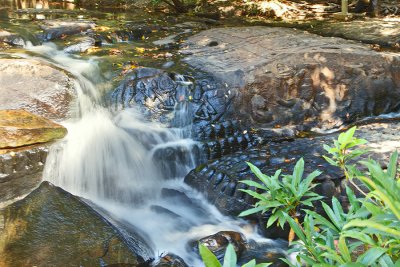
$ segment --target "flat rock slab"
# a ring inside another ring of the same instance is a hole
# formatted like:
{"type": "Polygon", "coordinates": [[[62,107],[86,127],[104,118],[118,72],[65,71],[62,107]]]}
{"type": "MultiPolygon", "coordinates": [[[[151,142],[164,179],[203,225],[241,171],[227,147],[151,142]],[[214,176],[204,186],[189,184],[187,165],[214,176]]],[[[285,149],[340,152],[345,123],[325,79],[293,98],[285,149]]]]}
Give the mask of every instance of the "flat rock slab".
{"type": "Polygon", "coordinates": [[[322,22],[311,23],[307,26],[303,25],[298,25],[313,33],[320,34],[324,36],[332,36],[341,37],[346,39],[355,40],[371,44],[377,44],[385,47],[389,47],[398,49],[400,44],[400,18],[391,17],[381,19],[373,18],[365,18],[362,20],[356,20],[344,22],[336,21],[332,21],[328,23],[322,22]]]}
{"type": "Polygon", "coordinates": [[[38,115],[54,120],[64,119],[70,115],[70,104],[74,99],[75,93],[73,81],[65,72],[40,61],[31,59],[0,59],[0,109],[24,109],[38,115]]]}
{"type": "Polygon", "coordinates": [[[131,233],[142,247],[130,247],[119,230],[79,198],[47,182],[43,182],[39,187],[25,198],[8,206],[0,211],[1,226],[0,231],[0,266],[109,266],[115,264],[115,266],[139,266],[151,255],[147,254],[151,250],[137,234],[131,233]]]}
{"type": "Polygon", "coordinates": [[[256,127],[266,127],[293,124],[306,124],[330,129],[364,117],[398,110],[400,98],[400,56],[394,53],[373,51],[368,46],[338,38],[327,38],[293,29],[260,27],[218,28],[204,31],[189,38],[180,52],[187,56],[182,60],[198,70],[211,74],[228,85],[226,90],[237,95],[234,102],[237,117],[247,120],[256,127]]]}
{"type": "Polygon", "coordinates": [[[18,147],[49,142],[64,137],[67,132],[66,128],[45,118],[33,114],[24,110],[0,110],[0,149],[18,147]]]}
{"type": "Polygon", "coordinates": [[[48,41],[49,40],[53,40],[67,35],[71,35],[80,33],[86,31],[95,27],[95,23],[88,21],[73,21],[51,20],[47,20],[40,26],[43,31],[43,39],[48,41]]]}

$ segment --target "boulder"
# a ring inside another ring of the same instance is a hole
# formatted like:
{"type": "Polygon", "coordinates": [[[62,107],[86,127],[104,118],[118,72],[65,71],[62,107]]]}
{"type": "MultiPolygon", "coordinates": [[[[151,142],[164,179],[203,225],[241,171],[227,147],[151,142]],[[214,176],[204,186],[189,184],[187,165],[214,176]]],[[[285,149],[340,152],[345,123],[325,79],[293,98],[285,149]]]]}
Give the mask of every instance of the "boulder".
{"type": "Polygon", "coordinates": [[[227,246],[230,244],[232,244],[237,255],[239,259],[241,255],[246,248],[246,244],[247,240],[241,233],[232,231],[221,231],[215,234],[205,237],[199,240],[194,241],[189,244],[194,251],[198,251],[198,244],[200,243],[207,247],[220,261],[223,260],[227,246]]]}
{"type": "Polygon", "coordinates": [[[226,83],[227,87],[221,89],[220,93],[223,95],[229,92],[234,96],[232,103],[235,112],[226,114],[224,118],[239,118],[256,128],[296,124],[302,124],[329,129],[335,128],[343,124],[353,122],[361,118],[396,111],[400,108],[400,56],[394,53],[373,51],[368,46],[338,38],[328,38],[292,29],[263,27],[243,27],[239,28],[217,28],[204,31],[189,38],[180,53],[187,56],[182,60],[199,71],[206,73],[222,84],[226,83]]]}
{"type": "Polygon", "coordinates": [[[198,244],[200,243],[207,247],[217,258],[221,263],[223,261],[227,246],[231,244],[235,251],[239,265],[245,264],[254,259],[255,259],[257,263],[271,263],[273,267],[282,266],[287,266],[279,258],[285,258],[288,245],[284,240],[262,240],[256,241],[251,239],[247,239],[245,236],[238,232],[230,231],[221,231],[217,233],[203,238],[197,241],[194,241],[189,244],[194,251],[198,252],[198,244]]]}
{"type": "Polygon", "coordinates": [[[126,239],[119,230],[79,198],[47,182],[43,182],[39,187],[24,199],[14,203],[0,211],[2,226],[0,230],[0,266],[7,266],[101,266],[111,265],[138,266],[144,263],[149,259],[151,250],[137,233],[131,233],[141,245],[141,247],[128,246],[126,239]]]}
{"type": "Polygon", "coordinates": [[[28,194],[39,185],[42,179],[42,173],[48,152],[48,144],[40,144],[42,145],[28,146],[15,149],[0,149],[0,207],[4,206],[15,200],[28,194]]]}
{"type": "MultiPolygon", "coordinates": [[[[76,40],[75,39],[75,44],[70,45],[64,48],[63,51],[66,53],[71,53],[69,54],[76,53],[83,53],[89,50],[89,49],[94,48],[96,44],[96,40],[94,38],[90,37],[83,37],[76,40]]],[[[98,41],[98,43],[100,42],[102,41],[98,41]]]]}
{"type": "Polygon", "coordinates": [[[86,31],[95,27],[95,23],[88,21],[75,21],[55,20],[46,20],[40,26],[43,31],[41,35],[42,39],[46,41],[57,39],[64,36],[77,34],[86,31]]]}
{"type": "Polygon", "coordinates": [[[188,267],[188,266],[184,261],[183,259],[176,255],[172,253],[167,253],[166,255],[162,255],[160,259],[152,266],[157,267],[188,267]]]}
{"type": "Polygon", "coordinates": [[[73,80],[63,71],[38,60],[32,59],[0,59],[0,93],[2,97],[0,99],[0,109],[24,109],[35,114],[54,120],[60,120],[69,116],[70,112],[70,105],[75,96],[73,80]]]}
{"type": "Polygon", "coordinates": [[[25,41],[18,35],[4,30],[0,29],[0,41],[13,46],[23,46],[25,45],[25,41]]]}
{"type": "MultiPolygon", "coordinates": [[[[253,139],[248,129],[243,127],[241,122],[236,120],[227,120],[226,117],[233,112],[232,107],[234,95],[229,92],[225,92],[225,85],[216,82],[213,78],[199,75],[195,78],[167,72],[159,69],[149,68],[137,68],[124,79],[120,84],[109,96],[109,103],[116,109],[120,109],[134,107],[139,107],[142,112],[147,118],[161,122],[173,127],[180,127],[191,126],[189,130],[197,140],[214,141],[222,139],[226,141],[226,146],[230,146],[234,151],[236,147],[251,146],[253,139]],[[237,141],[241,146],[235,146],[237,141]]],[[[206,148],[215,146],[215,144],[209,144],[206,148]]]]}
{"type": "MultiPolygon", "coordinates": [[[[254,198],[239,189],[256,189],[239,182],[243,180],[257,180],[245,162],[249,162],[255,165],[265,174],[272,175],[280,168],[283,174],[291,174],[296,162],[302,157],[305,162],[304,178],[308,174],[317,169],[323,173],[314,179],[317,184],[315,191],[329,199],[333,196],[341,197],[344,188],[341,184],[344,177],[343,173],[336,167],[332,166],[325,161],[322,156],[327,154],[323,147],[324,143],[331,146],[337,138],[338,133],[330,135],[286,140],[278,142],[262,142],[260,146],[212,160],[199,166],[188,174],[184,180],[187,184],[203,193],[209,201],[219,209],[223,214],[236,216],[241,212],[252,207],[255,202],[254,198]]],[[[390,123],[378,122],[361,126],[356,133],[356,137],[366,139],[370,142],[364,147],[370,151],[363,158],[370,156],[382,164],[388,163],[390,153],[400,148],[397,133],[400,129],[400,123],[389,119],[390,123]]],[[[259,223],[260,229],[264,229],[269,215],[254,214],[245,218],[259,223]]],[[[266,230],[264,234],[269,237],[283,237],[279,231],[270,231],[266,230]]]]}
{"type": "Polygon", "coordinates": [[[67,132],[66,128],[45,118],[33,114],[24,110],[0,110],[0,149],[12,148],[50,142],[64,137],[67,132]]]}

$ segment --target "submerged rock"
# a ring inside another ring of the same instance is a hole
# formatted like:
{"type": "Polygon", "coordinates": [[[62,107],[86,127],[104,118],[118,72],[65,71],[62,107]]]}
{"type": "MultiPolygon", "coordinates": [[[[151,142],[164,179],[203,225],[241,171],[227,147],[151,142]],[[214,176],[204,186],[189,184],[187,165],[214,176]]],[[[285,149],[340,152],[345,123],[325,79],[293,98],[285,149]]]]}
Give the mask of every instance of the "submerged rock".
{"type": "Polygon", "coordinates": [[[38,60],[30,59],[0,59],[0,109],[24,109],[35,114],[54,120],[64,119],[70,115],[70,106],[75,94],[73,81],[65,72],[38,60]]]}
{"type": "Polygon", "coordinates": [[[220,94],[230,91],[238,91],[233,104],[235,112],[229,115],[235,118],[241,118],[254,127],[267,127],[294,124],[305,124],[330,129],[369,116],[396,111],[400,108],[400,56],[385,52],[379,53],[371,50],[368,46],[338,38],[327,38],[290,29],[262,27],[244,27],[240,28],[218,28],[204,31],[189,38],[180,52],[187,55],[183,61],[200,71],[204,72],[229,85],[220,94]]]}
{"type": "Polygon", "coordinates": [[[53,141],[64,137],[67,133],[66,128],[45,118],[33,114],[24,110],[0,110],[0,150],[6,148],[12,148],[31,145],[53,141]]]}
{"type": "MultiPolygon", "coordinates": [[[[123,236],[117,229],[80,199],[61,189],[44,181],[38,188],[25,198],[7,207],[0,211],[1,226],[0,231],[0,266],[7,266],[99,266],[119,264],[126,266],[139,266],[144,263],[150,256],[144,254],[143,250],[133,247],[129,247],[123,236]]],[[[138,235],[137,237],[145,248],[146,245],[138,235]]]]}

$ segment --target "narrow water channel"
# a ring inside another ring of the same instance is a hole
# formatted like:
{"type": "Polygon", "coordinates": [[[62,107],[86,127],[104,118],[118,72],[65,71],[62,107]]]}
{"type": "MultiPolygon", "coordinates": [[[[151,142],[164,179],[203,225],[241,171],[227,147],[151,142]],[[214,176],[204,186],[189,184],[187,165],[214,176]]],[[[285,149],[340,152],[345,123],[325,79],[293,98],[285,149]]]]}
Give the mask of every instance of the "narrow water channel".
{"type": "MultiPolygon", "coordinates": [[[[62,68],[74,75],[78,99],[73,109],[74,117],[62,123],[68,130],[68,136],[52,147],[45,166],[44,179],[76,195],[83,197],[103,210],[116,221],[125,225],[130,225],[140,230],[151,247],[155,258],[167,252],[181,256],[191,266],[202,266],[201,262],[188,246],[188,242],[210,235],[222,230],[235,230],[259,242],[274,243],[257,235],[251,226],[240,220],[234,220],[221,214],[198,193],[183,183],[183,178],[195,165],[200,155],[193,152],[198,144],[190,138],[188,127],[190,112],[187,105],[183,101],[175,104],[174,118],[181,123],[178,128],[168,128],[159,123],[146,121],[137,109],[132,108],[117,112],[108,109],[103,101],[100,93],[109,85],[101,73],[95,59],[86,60],[66,54],[50,42],[40,46],[27,46],[30,53],[62,68]],[[183,153],[179,161],[167,164],[160,164],[156,155],[171,147],[178,148],[183,153]],[[183,194],[188,197],[171,197],[171,194],[183,194]]],[[[184,94],[192,84],[181,76],[177,76],[178,92],[184,94]]]]}

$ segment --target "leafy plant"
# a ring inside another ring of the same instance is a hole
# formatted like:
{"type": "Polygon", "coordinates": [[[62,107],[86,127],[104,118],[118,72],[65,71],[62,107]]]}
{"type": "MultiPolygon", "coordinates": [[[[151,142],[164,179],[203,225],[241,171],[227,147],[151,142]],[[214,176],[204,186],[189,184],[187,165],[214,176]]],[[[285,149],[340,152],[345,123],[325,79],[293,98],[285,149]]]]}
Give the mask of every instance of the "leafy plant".
{"type": "Polygon", "coordinates": [[[368,142],[364,139],[360,139],[353,136],[356,130],[355,126],[347,131],[340,134],[338,140],[334,140],[334,146],[332,147],[323,144],[323,148],[330,154],[330,157],[326,156],[323,156],[327,162],[334,166],[341,168],[345,175],[346,179],[351,179],[354,175],[354,165],[350,165],[349,162],[366,153],[366,150],[359,149],[355,149],[356,146],[362,145],[368,142]]]}
{"type": "MultiPolygon", "coordinates": [[[[227,247],[224,257],[223,265],[219,262],[217,258],[207,247],[200,243],[199,244],[199,251],[203,261],[206,267],[236,267],[237,265],[237,257],[234,249],[232,245],[230,243],[227,247]]],[[[256,264],[256,262],[254,259],[249,262],[241,266],[244,267],[266,267],[272,264],[273,263],[266,263],[256,264]]]]}
{"type": "MultiPolygon", "coordinates": [[[[304,163],[299,161],[296,166],[292,176],[283,176],[282,181],[279,180],[280,171],[276,172],[274,176],[270,177],[261,173],[258,169],[253,167],[252,170],[262,182],[262,184],[250,181],[243,182],[264,192],[260,193],[248,190],[244,191],[258,199],[255,207],[242,213],[244,215],[260,212],[272,211],[272,214],[267,227],[277,220],[281,225],[287,221],[298,239],[292,243],[290,252],[297,252],[296,262],[292,262],[287,259],[282,259],[290,266],[352,266],[400,266],[400,180],[397,173],[398,152],[395,152],[391,155],[387,170],[383,170],[377,162],[371,159],[357,162],[354,161],[367,151],[356,148],[367,142],[363,139],[359,139],[353,136],[357,128],[353,127],[345,133],[341,133],[332,147],[325,145],[324,149],[331,155],[325,158],[329,163],[340,168],[344,173],[347,181],[363,194],[363,198],[358,199],[350,187],[346,187],[346,193],[350,204],[346,213],[337,198],[332,198],[331,207],[322,201],[322,207],[326,214],[326,218],[310,209],[304,209],[305,215],[303,222],[299,222],[297,215],[297,207],[305,199],[311,201],[317,199],[315,195],[310,195],[307,191],[313,189],[312,180],[305,182],[309,177],[303,180],[304,184],[301,188],[308,188],[301,192],[298,179],[303,175],[304,163]],[[297,206],[286,200],[296,199],[293,193],[294,188],[310,198],[297,198],[297,206]],[[352,181],[357,178],[366,188],[365,192],[360,189],[357,184],[352,181]],[[369,171],[361,171],[357,168],[361,165],[369,171]],[[284,192],[290,195],[285,197],[284,192]]],[[[313,205],[304,205],[309,207],[313,205]]]]}
{"type": "MultiPolygon", "coordinates": [[[[251,187],[256,187],[261,193],[251,190],[241,190],[244,192],[254,197],[257,201],[254,208],[249,209],[239,214],[239,216],[247,216],[259,212],[263,213],[267,212],[271,213],[266,226],[268,228],[276,222],[283,228],[287,220],[286,213],[297,221],[299,220],[299,205],[313,207],[312,202],[323,198],[310,190],[317,185],[312,183],[315,177],[317,177],[322,172],[316,171],[313,172],[303,179],[304,165],[304,161],[302,158],[296,163],[292,175],[281,175],[281,170],[276,171],[273,176],[269,176],[261,172],[257,167],[250,163],[247,163],[250,167],[252,171],[261,182],[261,183],[250,180],[245,180],[241,182],[251,187]]],[[[292,229],[289,234],[289,240],[292,240],[294,233],[292,229]]]]}

